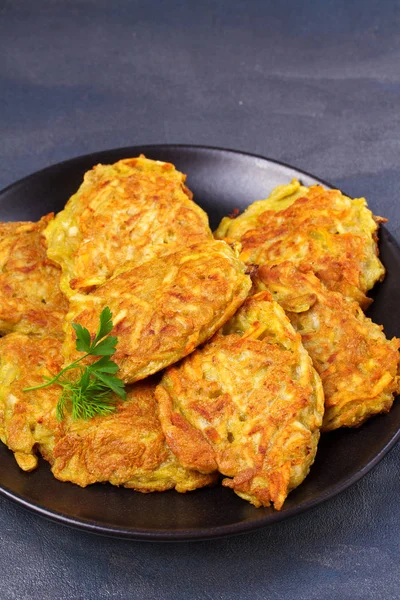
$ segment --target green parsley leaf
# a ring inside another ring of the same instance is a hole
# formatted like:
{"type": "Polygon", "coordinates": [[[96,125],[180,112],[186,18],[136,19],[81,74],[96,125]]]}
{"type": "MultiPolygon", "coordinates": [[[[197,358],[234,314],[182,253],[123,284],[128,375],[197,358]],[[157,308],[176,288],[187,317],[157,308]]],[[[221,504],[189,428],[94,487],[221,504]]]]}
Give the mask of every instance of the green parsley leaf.
{"type": "Polygon", "coordinates": [[[108,336],[97,343],[97,345],[91,350],[90,354],[94,356],[110,356],[114,354],[116,350],[117,338],[113,336],[108,336]]]}
{"type": "Polygon", "coordinates": [[[92,345],[96,345],[98,341],[105,337],[110,333],[113,327],[112,319],[112,315],[111,311],[107,305],[102,311],[100,315],[100,323],[95,337],[92,345]]]}
{"type": "Polygon", "coordinates": [[[118,366],[115,362],[111,360],[106,356],[104,356],[97,361],[91,365],[91,370],[94,371],[100,371],[102,372],[115,374],[118,370],[118,366]]]}
{"type": "Polygon", "coordinates": [[[107,375],[102,372],[96,372],[95,374],[97,378],[101,380],[107,386],[116,394],[124,400],[126,399],[126,392],[124,388],[124,382],[118,378],[112,375],[107,375]]]}
{"type": "Polygon", "coordinates": [[[76,349],[80,352],[90,353],[91,343],[91,338],[90,334],[88,330],[78,323],[73,323],[71,324],[74,329],[76,333],[77,338],[76,345],[76,349]]]}

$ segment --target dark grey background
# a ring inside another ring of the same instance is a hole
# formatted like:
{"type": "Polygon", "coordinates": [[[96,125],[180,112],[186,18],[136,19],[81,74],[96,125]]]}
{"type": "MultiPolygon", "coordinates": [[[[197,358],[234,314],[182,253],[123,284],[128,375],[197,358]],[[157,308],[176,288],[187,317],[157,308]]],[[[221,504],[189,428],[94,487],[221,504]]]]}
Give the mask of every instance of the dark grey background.
{"type": "MultiPolygon", "coordinates": [[[[126,145],[160,143],[191,143],[229,147],[265,155],[293,164],[343,188],[349,195],[366,195],[374,212],[390,218],[388,228],[400,241],[399,177],[400,149],[400,3],[396,1],[246,1],[77,0],[0,0],[0,188],[38,169],[79,154],[126,145]]],[[[228,539],[177,545],[135,543],[96,537],[50,523],[0,497],[0,596],[1,600],[155,599],[337,599],[396,599],[400,598],[399,497],[400,493],[399,470],[400,449],[398,445],[370,474],[341,495],[306,514],[255,533],[228,539]]]]}

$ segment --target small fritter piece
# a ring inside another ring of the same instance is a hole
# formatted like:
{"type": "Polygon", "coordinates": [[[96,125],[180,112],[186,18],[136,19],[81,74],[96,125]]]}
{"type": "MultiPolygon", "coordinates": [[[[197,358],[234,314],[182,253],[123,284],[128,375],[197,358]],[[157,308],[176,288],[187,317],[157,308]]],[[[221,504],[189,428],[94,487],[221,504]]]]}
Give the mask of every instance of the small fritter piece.
{"type": "Polygon", "coordinates": [[[58,480],[74,482],[83,487],[96,482],[109,482],[114,485],[120,485],[142,492],[162,491],[175,488],[179,492],[184,492],[215,483],[217,474],[202,474],[194,470],[182,467],[167,446],[157,414],[157,405],[154,395],[156,381],[148,380],[136,384],[129,389],[126,401],[118,404],[116,412],[106,416],[99,416],[89,420],[67,421],[61,423],[57,432],[51,471],[58,480]]]}
{"type": "Polygon", "coordinates": [[[43,377],[51,377],[61,369],[61,341],[52,337],[27,336],[19,333],[12,333],[0,339],[0,438],[14,453],[15,459],[22,470],[29,471],[35,469],[38,461],[36,453],[37,446],[46,458],[51,457],[56,425],[55,409],[60,393],[60,388],[56,386],[28,392],[23,391],[24,387],[40,385],[44,382],[43,377]]]}
{"type": "Polygon", "coordinates": [[[365,316],[356,302],[346,301],[341,294],[327,290],[311,270],[298,270],[291,263],[287,262],[271,268],[261,267],[255,276],[255,290],[268,289],[285,310],[293,326],[301,335],[304,346],[309,353],[322,380],[325,396],[325,413],[322,430],[329,431],[343,426],[350,427],[357,427],[374,414],[389,411],[393,403],[394,395],[400,392],[399,364],[400,339],[387,340],[381,327],[365,316]]]}
{"type": "Polygon", "coordinates": [[[240,241],[243,248],[240,258],[247,264],[267,265],[271,266],[289,260],[297,265],[309,265],[317,276],[330,289],[341,292],[345,296],[358,302],[364,309],[371,303],[365,294],[379,280],[383,280],[384,268],[377,256],[377,223],[385,220],[379,217],[374,217],[363,198],[353,200],[345,196],[338,190],[327,190],[318,185],[307,188],[294,179],[291,184],[279,186],[274,190],[268,199],[255,202],[241,215],[232,220],[225,216],[214,235],[217,239],[228,238],[240,241]]]}
{"type": "Polygon", "coordinates": [[[100,313],[105,306],[109,306],[113,315],[113,335],[118,336],[117,350],[113,358],[120,368],[117,376],[129,383],[142,379],[162,369],[190,353],[199,345],[211,337],[235,312],[244,301],[251,287],[251,281],[235,251],[223,241],[211,240],[168,255],[148,261],[140,266],[118,274],[91,294],[74,296],[71,300],[71,309],[67,317],[66,335],[63,351],[67,363],[76,358],[75,344],[76,336],[69,323],[78,322],[92,333],[96,331],[100,313]]]}
{"type": "Polygon", "coordinates": [[[321,382],[301,341],[301,337],[294,330],[284,312],[267,291],[248,299],[232,319],[203,347],[178,364],[167,369],[156,391],[162,426],[169,446],[182,465],[208,474],[216,469],[226,476],[222,483],[256,506],[268,506],[272,501],[276,509],[280,509],[290,490],[298,486],[306,476],[315,457],[324,407],[324,402],[321,382]]]}
{"type": "Polygon", "coordinates": [[[67,300],[59,289],[60,268],[49,259],[46,254],[45,239],[41,233],[53,218],[53,214],[49,214],[36,223],[30,222],[20,222],[0,223],[0,334],[4,334],[14,331],[27,334],[32,333],[41,335],[45,332],[54,334],[62,332],[62,322],[68,307],[67,300]]]}
{"type": "Polygon", "coordinates": [[[62,267],[61,288],[68,297],[75,292],[85,293],[102,284],[113,275],[116,268],[129,261],[133,264],[138,265],[152,258],[173,252],[180,248],[212,238],[206,213],[192,201],[192,194],[184,184],[186,177],[171,164],[141,157],[121,160],[113,165],[98,165],[85,174],[83,182],[77,193],[73,195],[45,232],[48,244],[48,256],[62,267]]]}

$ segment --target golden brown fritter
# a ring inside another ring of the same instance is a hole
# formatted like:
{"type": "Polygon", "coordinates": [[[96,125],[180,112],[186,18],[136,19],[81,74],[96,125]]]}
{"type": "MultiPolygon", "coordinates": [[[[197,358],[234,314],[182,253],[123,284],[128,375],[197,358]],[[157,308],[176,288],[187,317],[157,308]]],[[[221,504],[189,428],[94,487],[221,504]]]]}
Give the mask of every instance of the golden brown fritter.
{"type": "Polygon", "coordinates": [[[217,469],[226,477],[222,483],[256,506],[268,506],[272,501],[279,510],[289,491],[300,484],[306,476],[315,457],[324,407],[324,402],[321,382],[301,341],[282,309],[266,291],[248,299],[232,319],[204,346],[179,363],[167,369],[156,391],[162,426],[169,446],[184,466],[208,473],[217,469]]]}
{"type": "Polygon", "coordinates": [[[0,334],[16,331],[23,333],[33,333],[43,335],[44,332],[54,334],[62,332],[62,322],[68,307],[67,300],[59,289],[60,268],[47,258],[44,238],[42,232],[54,216],[49,214],[36,223],[30,222],[22,222],[0,223],[0,334]]]}
{"type": "Polygon", "coordinates": [[[175,488],[179,492],[184,492],[215,483],[216,474],[203,474],[181,466],[166,444],[157,413],[157,405],[154,395],[156,384],[155,380],[147,380],[130,387],[125,402],[118,404],[117,411],[107,416],[99,416],[89,420],[67,421],[61,423],[57,432],[52,467],[52,471],[57,479],[73,482],[83,487],[96,482],[109,482],[115,485],[121,485],[142,492],[162,491],[175,488]]]}
{"type": "MultiPolygon", "coordinates": [[[[117,375],[127,383],[132,383],[156,372],[184,357],[209,338],[230,318],[244,301],[251,287],[250,277],[246,275],[243,263],[237,257],[237,253],[223,241],[210,240],[148,262],[118,274],[91,294],[73,296],[67,322],[78,322],[92,333],[96,331],[101,310],[107,305],[112,310],[114,327],[113,334],[118,336],[117,351],[113,358],[120,368],[117,375]]],[[[63,352],[68,364],[75,356],[75,332],[67,325],[63,352]]]]}
{"type": "Polygon", "coordinates": [[[383,328],[365,317],[358,304],[344,299],[341,294],[329,291],[309,269],[298,270],[291,263],[287,262],[271,268],[261,266],[255,278],[255,290],[268,289],[285,310],[294,328],[301,334],[304,346],[309,353],[322,380],[325,396],[325,414],[322,428],[326,431],[344,426],[357,427],[374,414],[390,411],[395,394],[400,392],[399,365],[399,352],[400,340],[395,338],[388,342],[383,332],[383,328]]]}
{"type": "Polygon", "coordinates": [[[139,491],[159,491],[174,488],[181,493],[216,482],[215,475],[205,475],[182,467],[166,445],[157,414],[157,406],[154,396],[156,381],[146,381],[129,388],[126,402],[118,404],[117,411],[105,417],[98,417],[88,420],[73,421],[69,418],[59,424],[56,419],[55,410],[60,394],[60,387],[55,385],[39,390],[23,391],[25,387],[43,384],[43,377],[52,377],[60,370],[61,342],[53,337],[42,338],[13,333],[0,339],[0,438],[13,452],[19,466],[27,472],[37,467],[37,450],[51,463],[53,473],[56,478],[83,486],[99,481],[132,488],[139,491]]]}
{"type": "Polygon", "coordinates": [[[22,470],[29,471],[35,469],[37,465],[36,447],[47,457],[51,456],[56,425],[55,410],[60,391],[60,387],[54,386],[45,389],[23,392],[24,387],[40,385],[44,382],[43,377],[50,377],[59,371],[61,366],[61,341],[53,337],[28,336],[18,333],[12,333],[0,339],[0,438],[14,453],[15,459],[22,470]]]}
{"type": "Polygon", "coordinates": [[[171,164],[141,157],[121,160],[113,165],[98,165],[84,175],[84,181],[76,194],[71,197],[64,208],[49,225],[45,233],[48,244],[48,256],[62,266],[61,288],[68,297],[75,292],[86,292],[104,283],[114,272],[116,268],[129,261],[133,264],[138,265],[152,258],[173,252],[180,248],[212,238],[206,213],[191,200],[192,194],[184,184],[186,177],[171,164]]]}
{"type": "Polygon", "coordinates": [[[255,202],[241,215],[234,219],[224,218],[215,233],[216,239],[229,238],[240,241],[243,248],[240,258],[247,264],[265,264],[270,266],[289,260],[297,265],[309,265],[317,276],[329,288],[357,301],[366,309],[370,301],[365,294],[379,280],[383,279],[384,268],[377,256],[377,223],[384,220],[379,217],[374,217],[368,208],[364,198],[350,199],[337,190],[327,190],[318,185],[307,188],[295,180],[291,184],[279,186],[274,190],[268,199],[255,202]]]}

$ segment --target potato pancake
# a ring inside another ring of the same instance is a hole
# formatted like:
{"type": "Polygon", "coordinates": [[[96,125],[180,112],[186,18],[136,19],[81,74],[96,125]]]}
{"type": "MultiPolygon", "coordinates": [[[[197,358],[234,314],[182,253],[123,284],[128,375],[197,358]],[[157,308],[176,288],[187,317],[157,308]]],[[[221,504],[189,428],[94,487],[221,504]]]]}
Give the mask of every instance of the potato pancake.
{"type": "Polygon", "coordinates": [[[37,450],[51,463],[54,476],[63,481],[69,481],[84,486],[99,481],[132,488],[143,492],[164,490],[174,488],[180,493],[214,483],[216,478],[215,474],[205,475],[182,467],[167,446],[157,414],[157,406],[154,396],[156,382],[147,381],[129,388],[126,402],[119,403],[116,412],[104,417],[73,421],[68,417],[58,424],[55,411],[61,390],[56,384],[40,390],[23,391],[23,388],[43,384],[43,377],[53,377],[60,369],[61,344],[59,340],[51,337],[43,338],[13,333],[0,339],[0,438],[13,452],[18,465],[27,472],[36,468],[38,463],[37,450]]]}
{"type": "Polygon", "coordinates": [[[60,423],[56,436],[52,466],[52,472],[57,479],[73,482],[83,487],[96,482],[109,482],[114,485],[120,485],[142,492],[163,491],[173,488],[182,493],[215,483],[217,474],[202,474],[192,469],[186,469],[180,465],[177,459],[167,446],[157,413],[157,405],[154,395],[156,381],[147,380],[129,387],[126,401],[118,404],[116,412],[106,416],[97,416],[87,421],[83,420],[73,421],[69,419],[60,423]]]}
{"type": "Polygon", "coordinates": [[[231,320],[205,345],[178,364],[167,369],[156,391],[162,426],[169,446],[183,465],[209,474],[217,469],[224,475],[223,485],[230,487],[240,496],[256,506],[268,506],[272,501],[276,509],[280,509],[289,491],[300,484],[308,473],[315,456],[324,407],[324,401],[321,383],[309,356],[302,345],[300,335],[295,332],[284,312],[267,291],[248,299],[231,320]]]}
{"type": "Polygon", "coordinates": [[[22,391],[25,387],[40,385],[44,382],[44,377],[51,377],[61,369],[61,341],[53,337],[28,336],[20,333],[12,333],[0,339],[0,438],[14,453],[15,459],[22,470],[29,471],[35,469],[38,461],[36,451],[38,447],[45,457],[51,457],[56,426],[55,409],[61,389],[57,386],[27,392],[22,391]]]}
{"type": "Polygon", "coordinates": [[[301,334],[303,343],[310,355],[323,383],[325,398],[325,413],[322,430],[329,431],[343,426],[356,428],[373,415],[390,410],[396,393],[400,393],[399,362],[399,352],[400,340],[395,338],[388,342],[383,332],[383,328],[365,316],[357,303],[353,301],[346,301],[341,294],[327,290],[310,269],[296,269],[291,263],[287,262],[271,268],[264,266],[259,269],[255,278],[255,290],[268,289],[284,309],[295,329],[301,334]]]}
{"type": "Polygon", "coordinates": [[[71,309],[67,318],[66,335],[63,351],[67,364],[76,357],[75,345],[76,335],[69,323],[78,322],[92,333],[96,331],[100,312],[107,305],[112,310],[114,327],[112,333],[118,337],[117,350],[113,358],[119,366],[118,377],[129,383],[142,379],[162,369],[190,353],[199,345],[211,337],[235,312],[244,301],[251,287],[250,277],[245,274],[245,266],[237,257],[237,252],[224,242],[210,240],[155,259],[117,274],[94,292],[87,295],[78,294],[71,298],[71,309]]]}
{"type": "Polygon", "coordinates": [[[62,330],[62,322],[68,307],[68,302],[60,290],[59,284],[61,270],[47,257],[43,231],[53,218],[53,214],[49,214],[36,223],[30,222],[20,222],[0,223],[0,335],[15,331],[27,334],[31,333],[43,335],[44,333],[59,334],[62,330]]]}
{"type": "Polygon", "coordinates": [[[345,196],[338,190],[327,190],[318,185],[307,188],[294,179],[291,184],[278,186],[267,199],[255,202],[246,209],[243,214],[233,219],[226,217],[222,220],[215,234],[216,239],[228,238],[240,241],[242,248],[241,259],[247,264],[267,265],[271,266],[289,260],[297,265],[309,265],[317,276],[324,282],[327,287],[357,301],[366,309],[370,302],[365,293],[371,289],[376,282],[383,279],[384,268],[377,255],[377,235],[378,223],[385,220],[374,216],[368,208],[364,198],[352,199],[345,196]]]}
{"type": "Polygon", "coordinates": [[[186,177],[171,164],[141,157],[121,160],[113,165],[98,165],[86,173],[82,185],[45,231],[48,245],[48,256],[62,267],[61,288],[68,297],[77,292],[85,293],[102,284],[113,275],[116,268],[129,261],[133,264],[138,265],[152,258],[173,252],[182,247],[191,245],[212,238],[206,213],[192,201],[192,194],[184,184],[186,177]]]}

